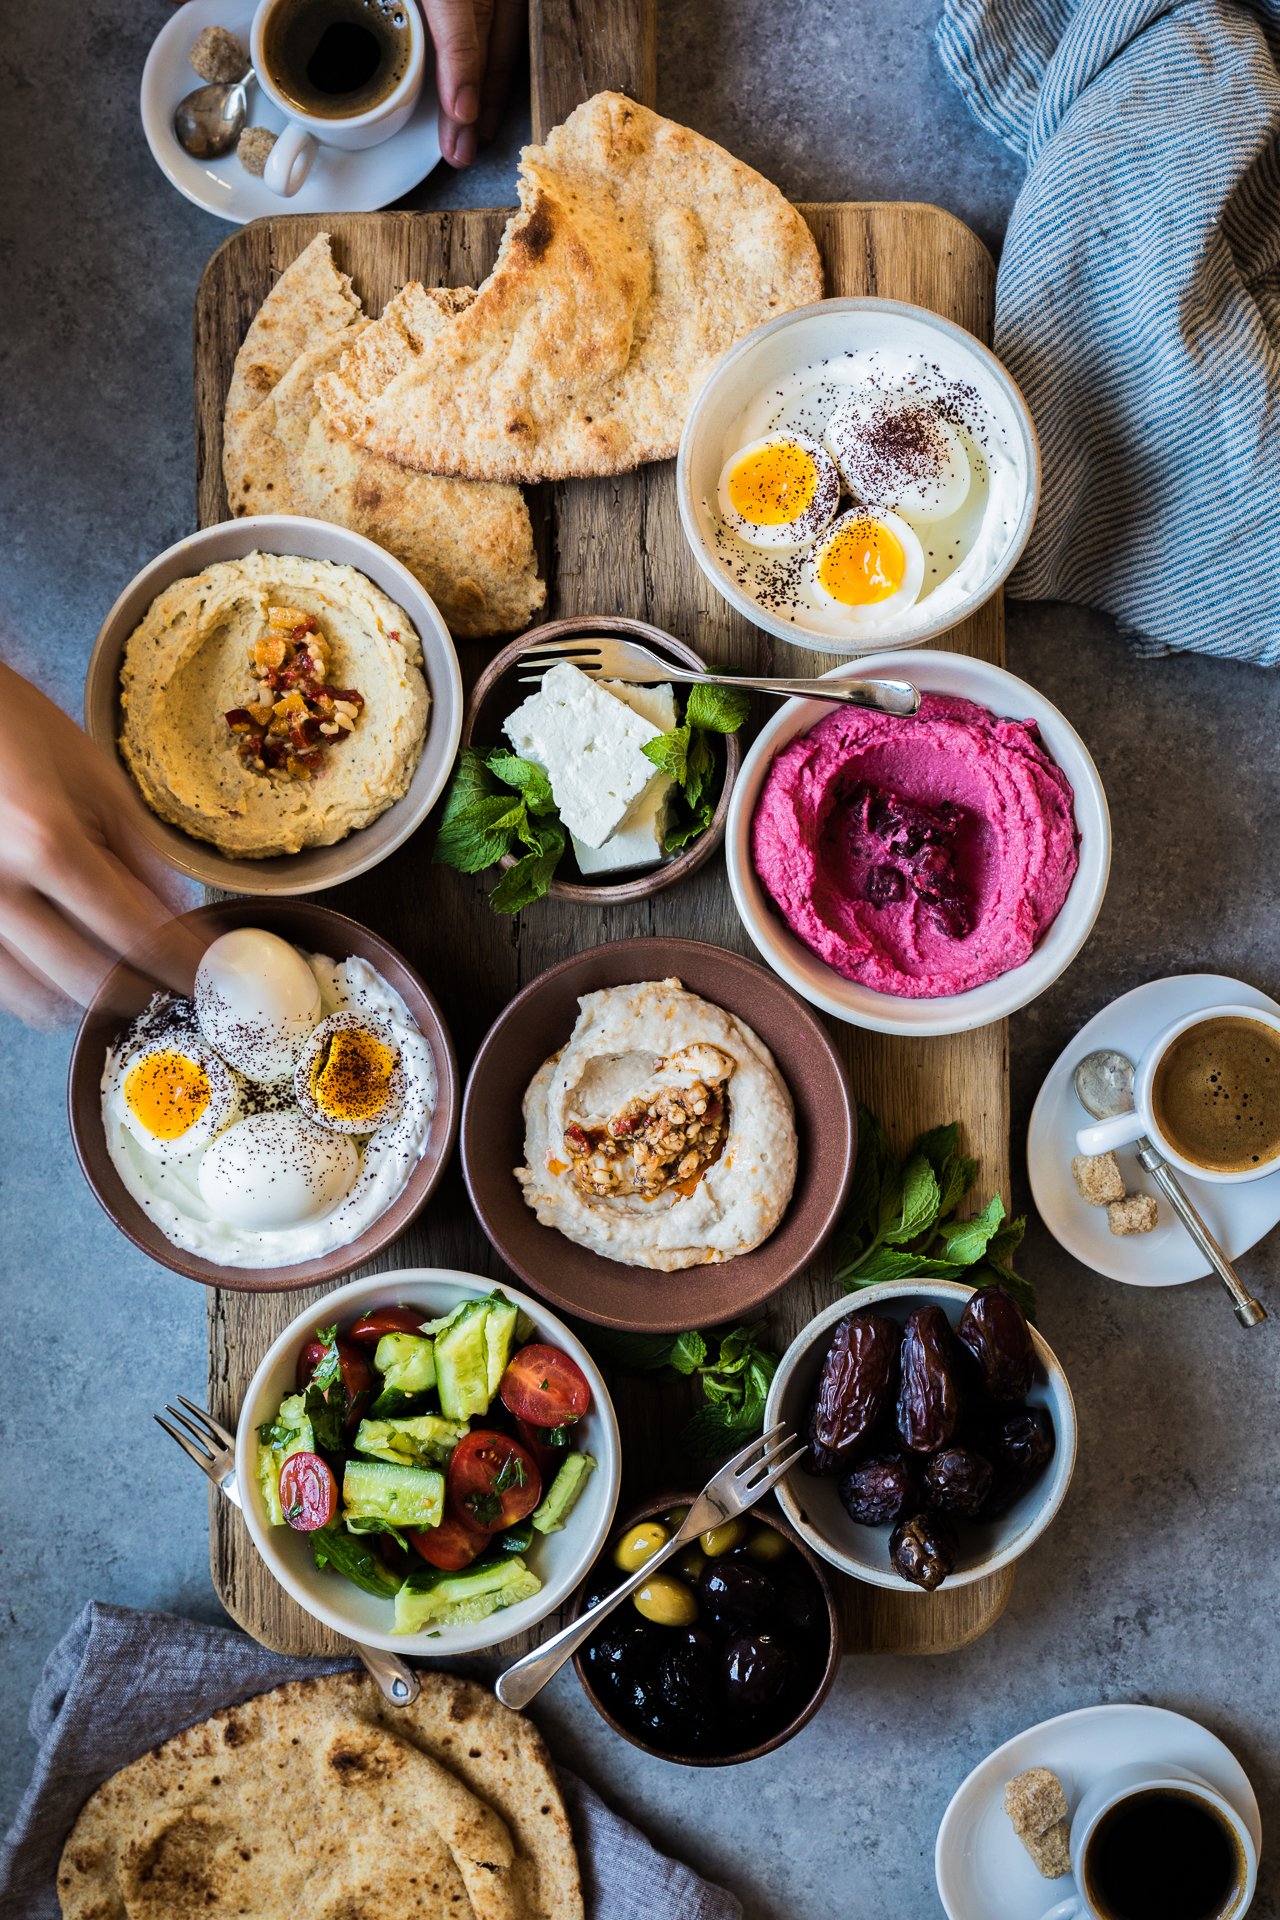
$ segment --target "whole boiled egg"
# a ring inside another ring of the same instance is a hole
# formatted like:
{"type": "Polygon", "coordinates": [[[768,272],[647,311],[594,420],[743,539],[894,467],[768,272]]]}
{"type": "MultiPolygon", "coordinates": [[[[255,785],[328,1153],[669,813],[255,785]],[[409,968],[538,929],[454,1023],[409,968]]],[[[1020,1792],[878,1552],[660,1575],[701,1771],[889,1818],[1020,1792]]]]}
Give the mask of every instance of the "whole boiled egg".
{"type": "Polygon", "coordinates": [[[262,929],[238,928],[216,939],[205,952],[196,975],[195,1003],[201,1031],[218,1053],[255,1083],[274,1084],[292,1077],[300,1048],[322,1015],[320,988],[310,967],[295,946],[262,929]]]}
{"type": "Polygon", "coordinates": [[[905,612],[917,599],[924,581],[924,552],[916,533],[895,513],[854,508],[841,515],[807,560],[808,583],[817,604],[837,606],[854,621],[884,621],[905,612]]]}
{"type": "Polygon", "coordinates": [[[899,395],[855,398],[830,415],[823,437],[849,491],[861,503],[895,509],[910,520],[926,522],[948,518],[962,507],[971,485],[970,463],[963,441],[955,428],[928,405],[899,395]]]}
{"type": "Polygon", "coordinates": [[[357,1149],[347,1136],[320,1129],[296,1110],[256,1113],[238,1121],[211,1143],[200,1163],[197,1182],[204,1200],[216,1217],[232,1226],[257,1231],[288,1229],[329,1211],[349,1192],[361,1168],[357,1149]]]}
{"type": "Polygon", "coordinates": [[[164,1033],[124,1059],[117,1068],[109,1097],[110,1106],[132,1138],[148,1153],[162,1159],[178,1158],[204,1148],[238,1117],[240,1109],[236,1078],[222,1059],[196,1033],[183,1029],[164,1033]]]}
{"type": "Polygon", "coordinates": [[[720,476],[717,501],[723,521],[742,540],[753,547],[783,549],[809,545],[830,524],[838,509],[841,490],[839,472],[829,452],[815,441],[800,434],[784,434],[754,441],[731,456],[720,476]]]}
{"type": "Polygon", "coordinates": [[[307,1038],[295,1071],[294,1092],[301,1110],[318,1125],[345,1134],[368,1135],[399,1113],[404,1098],[404,1079],[399,1047],[389,1023],[375,1015],[343,1010],[324,1019],[307,1038]]]}

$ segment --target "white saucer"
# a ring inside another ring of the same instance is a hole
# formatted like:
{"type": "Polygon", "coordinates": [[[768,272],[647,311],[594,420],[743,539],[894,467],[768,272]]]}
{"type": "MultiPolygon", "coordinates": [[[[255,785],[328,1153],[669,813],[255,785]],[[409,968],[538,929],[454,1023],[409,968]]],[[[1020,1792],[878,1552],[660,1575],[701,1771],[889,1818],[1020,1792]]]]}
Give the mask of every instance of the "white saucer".
{"type": "MultiPolygon", "coordinates": [[[[141,105],[143,128],[153,156],[171,183],[192,202],[237,225],[269,214],[370,211],[388,205],[419,183],[440,162],[436,93],[429,83],[409,123],[394,137],[363,151],[343,152],[322,146],[300,191],[288,199],[268,191],[262,179],[247,172],[233,152],[216,161],[198,161],[184,152],[173,133],[172,112],[185,94],[202,84],[187,59],[199,31],[210,25],[223,25],[247,46],[256,0],[187,0],[163,26],[149,52],[142,76],[141,105]]],[[[247,123],[281,131],[285,119],[257,86],[249,87],[247,123]]]]}
{"type": "Polygon", "coordinates": [[[1067,1876],[1051,1881],[1040,1877],[1003,1810],[1003,1789],[1010,1778],[1030,1766],[1047,1766],[1060,1777],[1072,1812],[1083,1790],[1102,1774],[1138,1762],[1180,1766],[1198,1775],[1221,1793],[1240,1814],[1261,1853],[1262,1831],[1257,1801],[1247,1776],[1227,1746],[1199,1723],[1164,1709],[1134,1704],[1096,1706],[1061,1715],[1017,1735],[985,1759],[968,1776],[950,1802],[939,1828],[935,1852],[936,1883],[948,1920],[1036,1920],[1069,1894],[1073,1883],[1067,1876]]]}
{"type": "MultiPolygon", "coordinates": [[[[1279,1012],[1278,1003],[1259,990],[1223,975],[1185,974],[1148,983],[1114,1000],[1085,1025],[1058,1059],[1043,1084],[1030,1119],[1027,1147],[1029,1179],[1036,1208],[1052,1236],[1085,1267],[1125,1284],[1154,1287],[1182,1284],[1204,1277],[1211,1270],[1130,1148],[1117,1155],[1130,1192],[1149,1192],[1158,1199],[1159,1224],[1148,1234],[1121,1236],[1110,1234],[1105,1209],[1087,1204],[1077,1191],[1071,1172],[1077,1129],[1090,1122],[1074,1093],[1073,1075],[1078,1062],[1094,1049],[1117,1048],[1136,1061],[1152,1038],[1165,1026],[1200,1007],[1229,1002],[1279,1012]]],[[[1280,1222],[1280,1169],[1260,1180],[1226,1185],[1183,1177],[1186,1188],[1212,1232],[1234,1261],[1280,1222]]]]}

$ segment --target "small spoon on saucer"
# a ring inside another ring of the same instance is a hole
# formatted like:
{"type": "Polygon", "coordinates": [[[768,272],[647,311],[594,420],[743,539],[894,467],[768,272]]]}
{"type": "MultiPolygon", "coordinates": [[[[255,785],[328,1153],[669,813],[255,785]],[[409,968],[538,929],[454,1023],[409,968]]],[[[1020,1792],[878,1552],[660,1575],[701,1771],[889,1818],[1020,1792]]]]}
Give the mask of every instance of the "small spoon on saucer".
{"type": "MultiPolygon", "coordinates": [[[[1152,1175],[1206,1259],[1217,1272],[1233,1301],[1236,1318],[1243,1327],[1252,1327],[1267,1319],[1266,1309],[1245,1289],[1226,1255],[1195,1208],[1176,1175],[1148,1137],[1142,1134],[1135,1142],[1139,1163],[1152,1175]]],[[[1134,1110],[1134,1063],[1117,1050],[1099,1050],[1086,1055],[1075,1068],[1074,1085],[1079,1102],[1094,1119],[1102,1120],[1134,1110]]]]}
{"type": "Polygon", "coordinates": [[[234,146],[244,126],[247,104],[247,87],[255,78],[252,68],[248,68],[237,81],[206,84],[192,91],[180,101],[174,112],[173,123],[175,137],[186,152],[197,159],[219,158],[234,146]]]}

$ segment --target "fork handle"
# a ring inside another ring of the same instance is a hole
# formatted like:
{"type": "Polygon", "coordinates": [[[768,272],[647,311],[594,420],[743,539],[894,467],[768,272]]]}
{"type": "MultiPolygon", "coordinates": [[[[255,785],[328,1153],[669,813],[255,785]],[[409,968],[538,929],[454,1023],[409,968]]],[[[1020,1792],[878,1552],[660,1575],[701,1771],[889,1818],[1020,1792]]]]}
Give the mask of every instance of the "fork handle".
{"type": "Polygon", "coordinates": [[[387,1702],[397,1708],[412,1704],[419,1696],[421,1688],[420,1677],[398,1655],[352,1641],[352,1647],[387,1702]]]}
{"type": "MultiPolygon", "coordinates": [[[[703,1501],[700,1495],[678,1530],[628,1578],[578,1618],[557,1631],[533,1651],[516,1661],[500,1675],[494,1686],[498,1699],[509,1708],[522,1709],[535,1697],[611,1613],[652,1576],[653,1572],[708,1526],[708,1513],[699,1511],[703,1501]]],[[[709,1524],[716,1524],[716,1516],[711,1514],[709,1524]]]]}
{"type": "MultiPolygon", "coordinates": [[[[920,700],[918,689],[910,682],[878,679],[833,681],[822,678],[753,678],[735,675],[716,675],[674,669],[652,674],[653,683],[664,681],[744,689],[784,697],[798,697],[836,704],[875,709],[899,716],[912,716],[919,710],[920,700]]],[[[638,677],[629,673],[624,678],[630,679],[638,677]]]]}

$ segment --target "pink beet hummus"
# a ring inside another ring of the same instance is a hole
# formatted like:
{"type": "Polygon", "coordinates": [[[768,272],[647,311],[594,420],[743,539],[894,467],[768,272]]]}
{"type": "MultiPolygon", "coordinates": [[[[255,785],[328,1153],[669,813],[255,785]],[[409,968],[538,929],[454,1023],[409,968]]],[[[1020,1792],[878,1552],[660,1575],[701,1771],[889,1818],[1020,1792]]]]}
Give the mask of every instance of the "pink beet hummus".
{"type": "Polygon", "coordinates": [[[839,973],[877,991],[904,997],[940,997],[974,988],[1026,962],[1065,902],[1079,859],[1072,786],[1042,746],[1035,723],[1003,719],[968,700],[925,694],[917,717],[902,718],[862,709],[838,709],[780,753],[770,769],[752,823],[752,853],[757,872],[793,933],[839,973]]]}

